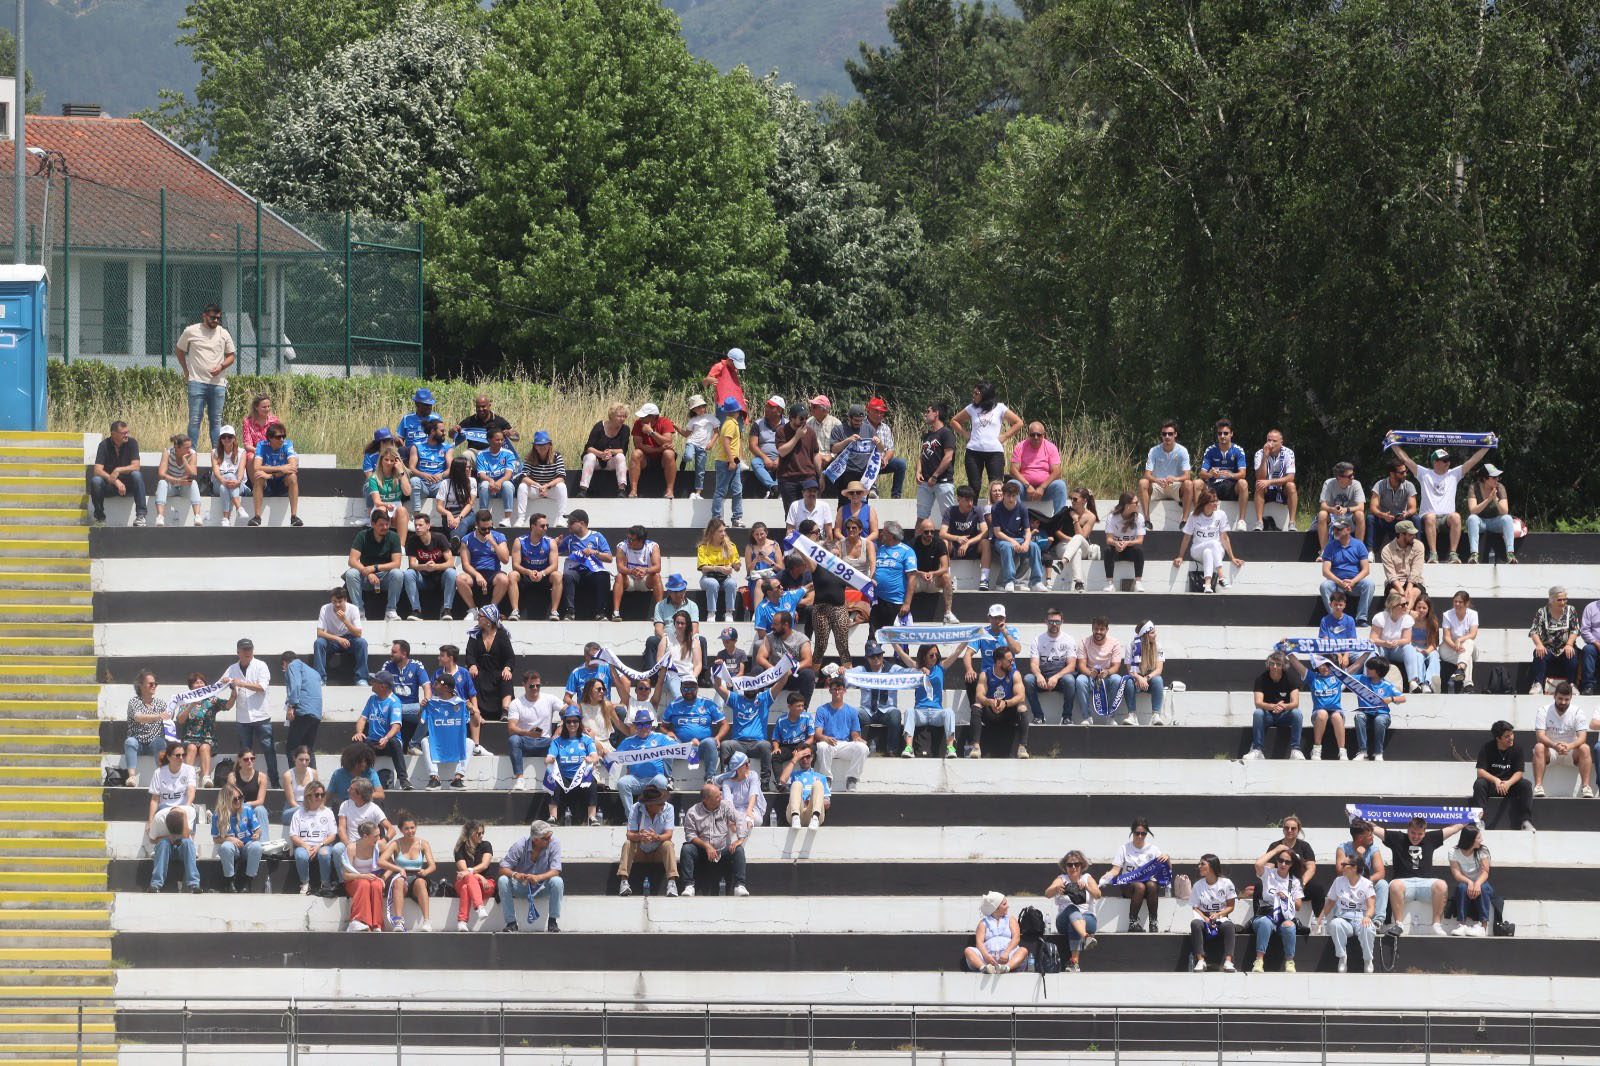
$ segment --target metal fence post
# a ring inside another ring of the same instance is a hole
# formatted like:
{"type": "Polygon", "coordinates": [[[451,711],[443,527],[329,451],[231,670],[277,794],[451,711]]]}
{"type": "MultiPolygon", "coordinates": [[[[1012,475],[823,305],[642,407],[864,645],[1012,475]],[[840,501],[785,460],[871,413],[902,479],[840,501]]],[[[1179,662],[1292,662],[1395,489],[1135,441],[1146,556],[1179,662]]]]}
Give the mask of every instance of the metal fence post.
{"type": "Polygon", "coordinates": [[[255,372],[258,377],[262,371],[263,325],[263,293],[264,285],[262,255],[262,219],[263,211],[261,201],[255,200],[255,309],[256,368],[255,372]]]}
{"type": "Polygon", "coordinates": [[[506,1048],[505,1004],[503,1000],[499,1004],[499,1026],[498,1055],[500,1066],[504,1066],[505,1060],[506,1048]]]}
{"type": "Polygon", "coordinates": [[[351,225],[350,213],[346,210],[344,218],[344,365],[346,378],[351,377],[352,333],[352,293],[353,287],[352,272],[351,225]]]}
{"type": "Polygon", "coordinates": [[[293,1066],[297,1057],[296,1008],[294,1002],[291,998],[285,1016],[286,1044],[286,1063],[293,1066]]]}
{"type": "Polygon", "coordinates": [[[918,1052],[917,1037],[917,1023],[916,1004],[911,1005],[910,1022],[911,1062],[913,1066],[917,1063],[918,1052]]]}
{"type": "Polygon", "coordinates": [[[607,1066],[609,1059],[609,1011],[607,1003],[602,1003],[601,1014],[601,1020],[602,1066],[607,1066]]]}
{"type": "Polygon", "coordinates": [[[417,238],[416,242],[417,260],[417,377],[424,377],[424,316],[425,312],[424,275],[425,223],[419,219],[417,223],[417,238]]]}
{"type": "Polygon", "coordinates": [[[1431,1063],[1432,1038],[1431,1037],[1431,1011],[1424,1011],[1424,1062],[1426,1066],[1431,1063]]]}
{"type": "Polygon", "coordinates": [[[82,1066],[84,1047],[84,1003],[80,1000],[77,1005],[76,1016],[77,1043],[76,1052],[76,1058],[77,1066],[82,1066]]]}
{"type": "Polygon", "coordinates": [[[807,1058],[808,1066],[814,1066],[814,1054],[815,1048],[814,1039],[814,1005],[808,1003],[807,1008],[807,1058]]]}
{"type": "Polygon", "coordinates": [[[180,1045],[181,1061],[186,1066],[187,1062],[188,1048],[189,1008],[187,1002],[184,1002],[181,1011],[180,1045]]]}
{"type": "Polygon", "coordinates": [[[708,1002],[704,1008],[704,1022],[705,1060],[706,1066],[710,1066],[712,1061],[711,1040],[711,1008],[708,1002]]]}
{"type": "Polygon", "coordinates": [[[1114,1008],[1113,1019],[1113,1060],[1114,1066],[1120,1066],[1120,1008],[1114,1008]]]}
{"type": "MultiPolygon", "coordinates": [[[[64,235],[62,244],[63,272],[63,296],[62,300],[63,316],[62,351],[64,363],[70,363],[70,342],[72,334],[71,324],[68,318],[71,306],[71,178],[70,173],[63,173],[63,223],[64,235]]],[[[49,270],[50,264],[46,263],[45,268],[49,270]]]]}
{"type": "Polygon", "coordinates": [[[1327,1066],[1328,1058],[1328,1022],[1326,1010],[1319,1010],[1321,1038],[1321,1062],[1322,1066],[1327,1066]]]}
{"type": "Polygon", "coordinates": [[[1223,1048],[1224,1046],[1224,1019],[1222,1010],[1218,1008],[1216,1017],[1217,1033],[1216,1037],[1217,1045],[1217,1060],[1218,1066],[1223,1066],[1224,1058],[1223,1048]]]}
{"type": "Polygon", "coordinates": [[[1536,1060],[1536,1015],[1530,1011],[1529,1016],[1529,1062],[1530,1066],[1535,1066],[1536,1060]]]}
{"type": "Polygon", "coordinates": [[[160,189],[159,207],[160,215],[159,283],[160,299],[160,322],[158,330],[158,344],[160,349],[161,367],[166,369],[168,357],[168,336],[169,318],[168,295],[167,238],[167,203],[166,190],[164,186],[160,189]]]}
{"type": "Polygon", "coordinates": [[[400,1066],[403,1060],[402,1015],[402,1007],[396,1003],[394,1014],[395,1018],[395,1058],[396,1066],[400,1066]]]}
{"type": "Polygon", "coordinates": [[[1010,1061],[1012,1066],[1016,1066],[1017,1058],[1017,1016],[1014,1006],[1010,1011],[1010,1061]]]}

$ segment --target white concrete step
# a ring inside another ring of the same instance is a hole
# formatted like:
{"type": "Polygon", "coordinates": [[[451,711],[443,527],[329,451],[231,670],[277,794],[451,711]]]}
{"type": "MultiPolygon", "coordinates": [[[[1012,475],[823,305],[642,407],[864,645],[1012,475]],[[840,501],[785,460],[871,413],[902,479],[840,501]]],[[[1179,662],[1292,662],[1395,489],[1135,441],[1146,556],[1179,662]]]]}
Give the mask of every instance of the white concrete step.
{"type": "MultiPolygon", "coordinates": [[[[300,467],[310,469],[333,469],[338,465],[336,456],[332,453],[313,453],[299,452],[300,467]]],[[[92,464],[104,434],[96,433],[85,433],[81,435],[84,465],[92,464]]],[[[153,469],[161,460],[164,455],[164,448],[152,450],[141,449],[140,455],[142,467],[153,469]]],[[[210,468],[210,450],[208,445],[203,444],[197,448],[197,461],[200,466],[210,468]]],[[[201,434],[208,443],[207,428],[202,424],[201,434]]],[[[186,431],[183,426],[179,431],[186,431]]]]}

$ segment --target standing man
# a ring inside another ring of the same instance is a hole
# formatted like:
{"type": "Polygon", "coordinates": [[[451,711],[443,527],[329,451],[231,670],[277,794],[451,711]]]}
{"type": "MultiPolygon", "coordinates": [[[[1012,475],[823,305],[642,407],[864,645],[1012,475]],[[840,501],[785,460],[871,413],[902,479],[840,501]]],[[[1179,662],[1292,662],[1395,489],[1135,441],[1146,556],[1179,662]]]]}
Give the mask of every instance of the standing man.
{"type": "Polygon", "coordinates": [[[1235,443],[1231,420],[1223,417],[1214,424],[1216,442],[1208,447],[1202,457],[1199,475],[1204,487],[1208,488],[1221,500],[1235,500],[1238,506],[1238,518],[1235,525],[1236,531],[1244,531],[1248,480],[1247,460],[1244,451],[1235,443]]]}
{"type": "Polygon", "coordinates": [[[215,450],[223,421],[223,411],[226,395],[226,371],[235,364],[236,356],[233,338],[221,324],[222,312],[218,304],[210,303],[202,311],[199,322],[187,326],[178,339],[175,352],[180,371],[186,376],[189,411],[188,433],[191,441],[197,440],[203,411],[208,421],[211,445],[215,450]]]}
{"type": "Polygon", "coordinates": [[[1047,517],[1054,515],[1067,505],[1068,487],[1063,477],[1063,461],[1058,449],[1047,437],[1044,425],[1035,420],[1026,426],[1026,438],[1014,444],[1010,457],[1010,477],[1019,481],[1022,486],[1022,497],[1025,503],[1043,503],[1047,517]]]}
{"type": "Polygon", "coordinates": [[[1254,492],[1255,514],[1254,531],[1261,531],[1264,525],[1264,505],[1268,502],[1285,503],[1288,512],[1286,531],[1296,532],[1295,520],[1298,506],[1298,494],[1295,482],[1295,453],[1284,445],[1281,430],[1273,429],[1267,433],[1264,446],[1256,451],[1253,463],[1256,478],[1254,492]]]}
{"type": "Polygon", "coordinates": [[[917,477],[917,517],[919,521],[932,518],[936,525],[943,522],[945,513],[956,505],[953,468],[956,446],[954,431],[948,426],[949,406],[941,401],[928,405],[924,413],[925,428],[920,444],[917,477]]]}
{"type": "Polygon", "coordinates": [[[742,374],[746,366],[746,355],[741,349],[735,347],[729,349],[724,358],[712,365],[703,381],[703,385],[714,390],[713,407],[719,410],[727,400],[734,400],[741,411],[749,410],[743,389],[742,374]]]}
{"type": "MultiPolygon", "coordinates": [[[[867,402],[865,414],[866,427],[870,432],[882,455],[880,475],[892,475],[891,498],[900,498],[907,464],[904,459],[896,455],[893,433],[886,420],[888,409],[887,403],[880,397],[873,397],[867,402]]],[[[876,498],[878,494],[874,488],[871,497],[876,498]]]]}
{"type": "Polygon", "coordinates": [[[778,461],[776,477],[779,496],[785,513],[802,497],[804,484],[808,481],[817,481],[821,472],[818,463],[819,442],[815,431],[810,428],[804,404],[794,403],[788,410],[788,419],[774,434],[778,461]]]}
{"type": "Polygon", "coordinates": [[[252,639],[242,638],[236,642],[237,660],[226,669],[221,679],[231,684],[233,692],[228,702],[235,707],[240,750],[254,750],[262,753],[271,788],[279,788],[279,776],[266,690],[270,684],[270,671],[265,663],[255,658],[252,639]]]}
{"type": "Polygon", "coordinates": [[[140,527],[146,524],[147,505],[138,442],[130,436],[126,421],[117,420],[111,423],[108,436],[102,439],[97,449],[90,480],[90,491],[94,521],[105,522],[104,502],[109,488],[119,496],[133,496],[135,515],[133,524],[140,527]]]}
{"type": "Polygon", "coordinates": [[[291,753],[303,745],[314,752],[323,713],[322,680],[314,669],[292,651],[284,651],[281,661],[285,682],[285,702],[288,731],[286,750],[291,753]]]}

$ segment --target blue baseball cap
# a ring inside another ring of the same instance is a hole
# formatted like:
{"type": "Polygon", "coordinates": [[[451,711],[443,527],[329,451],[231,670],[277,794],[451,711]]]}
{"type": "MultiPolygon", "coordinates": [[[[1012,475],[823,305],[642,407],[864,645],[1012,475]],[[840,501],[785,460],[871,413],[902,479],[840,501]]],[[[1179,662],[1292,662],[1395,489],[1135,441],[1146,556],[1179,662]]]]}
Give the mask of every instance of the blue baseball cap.
{"type": "Polygon", "coordinates": [[[725,641],[738,639],[738,632],[733,626],[728,626],[723,629],[720,634],[719,639],[725,641]]]}
{"type": "Polygon", "coordinates": [[[387,427],[380,427],[373,433],[373,439],[377,441],[389,440],[394,438],[392,430],[387,427]]]}
{"type": "Polygon", "coordinates": [[[736,398],[730,396],[722,401],[719,407],[719,413],[725,416],[735,414],[742,411],[743,407],[736,398]]]}
{"type": "Polygon", "coordinates": [[[536,445],[546,445],[552,442],[551,434],[544,430],[539,430],[534,435],[531,442],[536,445]]]}
{"type": "Polygon", "coordinates": [[[413,397],[413,402],[431,405],[435,403],[435,398],[431,391],[425,387],[417,389],[413,397]]]}
{"type": "Polygon", "coordinates": [[[639,709],[633,717],[632,724],[636,726],[641,725],[654,725],[654,718],[651,712],[645,709],[639,709]]]}
{"type": "Polygon", "coordinates": [[[665,584],[666,591],[673,592],[687,591],[688,586],[684,577],[678,574],[674,574],[669,576],[665,584]]]}

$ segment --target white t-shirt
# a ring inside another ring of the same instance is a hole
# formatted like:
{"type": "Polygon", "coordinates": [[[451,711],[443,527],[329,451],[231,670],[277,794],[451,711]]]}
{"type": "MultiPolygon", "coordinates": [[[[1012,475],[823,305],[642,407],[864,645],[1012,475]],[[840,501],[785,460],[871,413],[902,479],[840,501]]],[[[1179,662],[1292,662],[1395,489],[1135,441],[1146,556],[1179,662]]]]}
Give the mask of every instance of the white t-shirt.
{"type": "Polygon", "coordinates": [[[1334,902],[1333,916],[1352,911],[1358,915],[1365,915],[1366,900],[1373,899],[1375,894],[1371,881],[1364,877],[1359,878],[1353,886],[1345,876],[1336,876],[1333,881],[1328,892],[1328,898],[1334,902]]]}
{"type": "Polygon", "coordinates": [[[1464,619],[1457,617],[1456,611],[1453,607],[1443,612],[1440,621],[1441,626],[1453,637],[1459,641],[1480,624],[1477,612],[1469,607],[1466,611],[1464,619]]]}
{"type": "Polygon", "coordinates": [[[262,686],[262,690],[258,692],[241,688],[235,689],[236,699],[235,707],[237,723],[244,724],[267,721],[270,717],[267,704],[267,688],[270,684],[270,672],[265,662],[258,657],[253,657],[248,668],[242,671],[237,661],[231,664],[222,675],[223,680],[243,680],[262,686]]]}
{"type": "Polygon", "coordinates": [[[320,610],[317,625],[319,629],[337,636],[344,636],[353,630],[361,627],[361,615],[359,609],[354,604],[347,601],[342,612],[336,609],[331,601],[324,604],[320,610]]]}
{"type": "Polygon", "coordinates": [[[525,695],[520,695],[511,702],[509,711],[508,724],[514,722],[518,728],[525,730],[539,729],[545,738],[553,735],[553,723],[565,704],[561,698],[547,694],[542,694],[530,702],[525,695]]]}
{"type": "Polygon", "coordinates": [[[1536,715],[1535,730],[1544,732],[1552,741],[1560,743],[1570,743],[1575,740],[1578,733],[1585,730],[1587,726],[1587,717],[1580,712],[1574,700],[1568,707],[1566,714],[1560,714],[1553,702],[1542,708],[1536,715]]]}
{"type": "Polygon", "coordinates": [[[798,528],[800,524],[807,520],[814,521],[821,530],[834,522],[835,512],[832,502],[819,497],[815,509],[808,509],[803,497],[791,503],[786,516],[786,524],[791,527],[798,528]]]}
{"type": "Polygon", "coordinates": [[[1463,475],[1462,466],[1451,467],[1444,475],[1436,474],[1431,465],[1418,464],[1416,471],[1421,488],[1422,501],[1421,514],[1447,515],[1456,511],[1458,487],[1463,475]]]}
{"type": "Polygon", "coordinates": [[[333,839],[336,835],[336,821],[333,812],[324,806],[312,812],[302,807],[291,817],[290,834],[308,844],[319,843],[333,839]]]}
{"type": "Polygon", "coordinates": [[[158,797],[157,815],[169,808],[186,804],[189,789],[197,787],[198,782],[195,768],[187,764],[182,765],[177,773],[173,773],[167,764],[163,764],[157,770],[148,788],[149,794],[158,797]]]}
{"type": "Polygon", "coordinates": [[[1144,535],[1145,531],[1143,514],[1136,512],[1131,520],[1125,518],[1119,514],[1113,513],[1106,518],[1104,524],[1104,530],[1108,537],[1113,537],[1123,540],[1132,540],[1144,535]]]}
{"type": "Polygon", "coordinates": [[[1390,640],[1403,639],[1409,643],[1414,625],[1414,618],[1409,614],[1404,614],[1392,620],[1386,611],[1380,611],[1371,617],[1371,624],[1374,629],[1378,630],[1384,640],[1390,640]]]}
{"type": "Polygon", "coordinates": [[[1303,889],[1298,879],[1291,875],[1280,875],[1273,866],[1269,865],[1264,869],[1261,877],[1262,899],[1262,913],[1270,915],[1276,912],[1285,912],[1293,910],[1304,897],[1303,889]]]}
{"type": "Polygon", "coordinates": [[[1183,533],[1191,536],[1195,544],[1217,541],[1223,533],[1227,531],[1228,522],[1226,517],[1219,508],[1208,516],[1196,511],[1183,527],[1183,533]]]}
{"type": "Polygon", "coordinates": [[[717,422],[715,418],[707,413],[689,418],[685,425],[688,443],[703,449],[709,449],[717,427],[717,422]]]}
{"type": "Polygon", "coordinates": [[[339,806],[338,817],[345,820],[347,831],[353,843],[357,835],[360,825],[370,822],[375,825],[380,825],[386,819],[386,815],[375,802],[370,801],[364,805],[356,805],[352,799],[347,799],[339,806]]]}
{"type": "Polygon", "coordinates": [[[189,381],[208,384],[221,384],[225,379],[222,363],[226,354],[235,350],[233,339],[227,329],[221,326],[208,327],[196,322],[185,328],[177,342],[176,348],[185,354],[189,381]]]}
{"type": "Polygon", "coordinates": [[[964,409],[970,420],[970,436],[967,451],[1001,452],[1003,448],[1000,439],[1005,417],[1010,409],[1004,404],[997,401],[989,411],[983,411],[975,405],[970,404],[964,409]]]}
{"type": "Polygon", "coordinates": [[[1213,885],[1200,878],[1194,882],[1190,903],[1193,909],[1200,912],[1210,913],[1221,910],[1228,902],[1237,899],[1237,893],[1233,883],[1229,878],[1219,877],[1213,885]]]}
{"type": "Polygon", "coordinates": [[[1159,846],[1147,838],[1147,843],[1142,847],[1135,847],[1131,840],[1125,841],[1120,847],[1113,861],[1113,865],[1125,872],[1135,869],[1143,864],[1159,857],[1161,850],[1159,846]]]}
{"type": "Polygon", "coordinates": [[[1032,649],[1034,656],[1038,658],[1042,669],[1051,670],[1051,665],[1063,663],[1067,660],[1079,657],[1080,651],[1078,641],[1063,629],[1057,637],[1051,637],[1047,629],[1034,638],[1032,649]]]}

